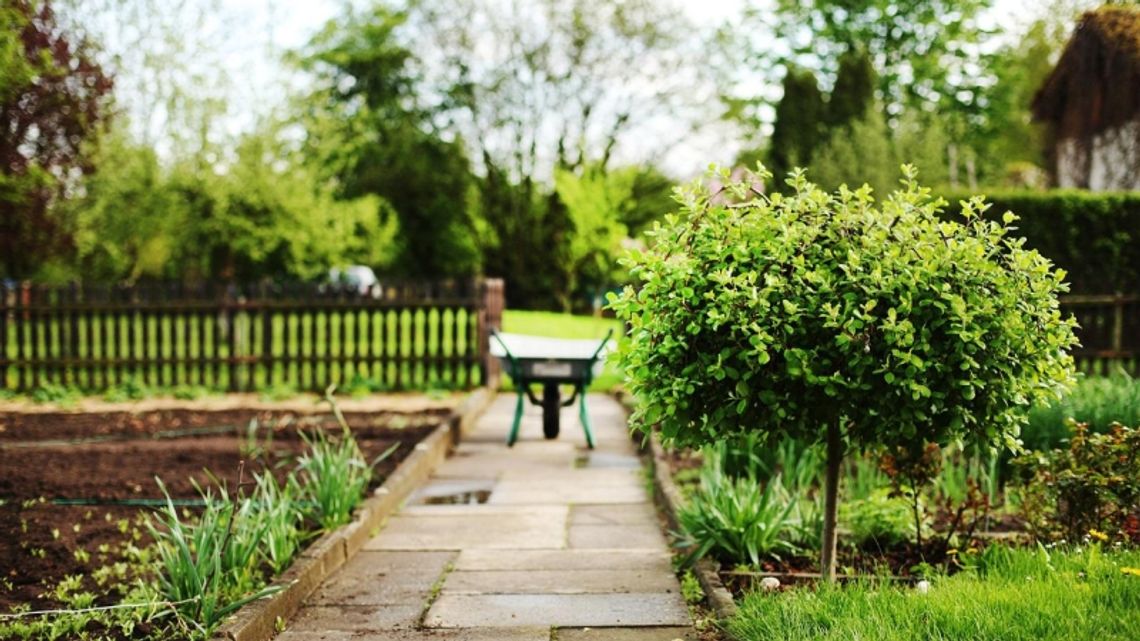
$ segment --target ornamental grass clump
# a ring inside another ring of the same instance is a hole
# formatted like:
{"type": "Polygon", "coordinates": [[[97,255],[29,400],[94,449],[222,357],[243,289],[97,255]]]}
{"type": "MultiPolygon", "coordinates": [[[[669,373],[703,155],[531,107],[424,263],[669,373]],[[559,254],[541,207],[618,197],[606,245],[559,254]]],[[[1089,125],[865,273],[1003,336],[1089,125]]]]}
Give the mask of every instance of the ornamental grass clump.
{"type": "Polygon", "coordinates": [[[728,198],[716,198],[700,183],[679,193],[680,213],[670,215],[652,232],[650,249],[633,252],[624,260],[636,282],[610,301],[614,311],[631,329],[619,356],[639,405],[635,418],[643,430],[659,424],[663,440],[682,446],[698,446],[753,431],[772,444],[785,437],[826,445],[822,563],[825,575],[834,577],[836,503],[841,464],[845,453],[883,447],[921,452],[927,445],[966,441],[1014,446],[1030,405],[1055,399],[1072,383],[1073,320],[1061,316],[1056,295],[1066,290],[1063,273],[1010,234],[1016,216],[1008,212],[1000,223],[982,219],[985,203],[980,197],[959,203],[959,215],[947,221],[937,215],[947,205],[918,185],[913,168],[905,167],[901,189],[876,202],[869,187],[827,193],[808,182],[802,171],[790,176],[791,195],[755,193],[750,183],[731,183],[726,172],[720,172],[728,198]]]}

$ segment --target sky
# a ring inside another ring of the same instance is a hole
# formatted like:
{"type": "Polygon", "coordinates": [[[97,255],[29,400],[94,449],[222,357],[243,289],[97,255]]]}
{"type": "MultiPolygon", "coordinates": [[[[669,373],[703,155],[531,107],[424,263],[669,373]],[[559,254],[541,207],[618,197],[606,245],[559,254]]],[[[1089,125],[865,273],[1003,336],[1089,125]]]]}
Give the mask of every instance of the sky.
{"type": "MultiPolygon", "coordinates": [[[[327,21],[337,16],[346,3],[363,4],[368,0],[198,0],[216,3],[221,22],[217,24],[211,47],[215,60],[203,64],[204,76],[215,76],[229,111],[219,119],[219,135],[232,138],[253,128],[258,119],[281,107],[289,93],[284,86],[292,84],[295,90],[304,81],[281,60],[285,52],[302,48],[327,21]]],[[[723,132],[714,128],[705,134],[699,134],[671,152],[665,160],[665,169],[679,178],[699,173],[710,161],[728,163],[737,152],[731,144],[725,144],[723,132]]],[[[676,0],[694,25],[713,27],[730,21],[741,12],[747,0],[676,0]]],[[[1041,0],[995,0],[995,7],[986,18],[993,25],[1009,26],[1025,23],[1040,12],[1041,0]]],[[[160,120],[151,123],[152,139],[162,149],[161,132],[169,128],[160,120]]],[[[123,100],[129,111],[141,112],[154,109],[146,100],[134,102],[123,100]]],[[[134,84],[124,79],[119,91],[133,87],[146,94],[146,80],[135,79],[134,84]]],[[[638,149],[625,149],[627,155],[636,156],[638,149]]],[[[132,121],[143,120],[138,114],[132,114],[132,121]]],[[[195,37],[210,38],[195,31],[195,37]]]]}

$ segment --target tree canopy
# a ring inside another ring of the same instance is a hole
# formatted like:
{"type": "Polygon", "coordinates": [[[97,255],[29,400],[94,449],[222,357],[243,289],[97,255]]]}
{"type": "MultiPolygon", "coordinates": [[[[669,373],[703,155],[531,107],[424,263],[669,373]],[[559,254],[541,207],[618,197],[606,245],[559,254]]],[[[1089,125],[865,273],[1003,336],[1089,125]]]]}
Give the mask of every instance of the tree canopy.
{"type": "Polygon", "coordinates": [[[96,135],[107,116],[112,80],[90,56],[87,43],[62,30],[49,1],[13,0],[0,5],[0,276],[29,277],[72,247],[68,227],[51,205],[66,194],[79,175],[91,169],[86,144],[96,135]]]}

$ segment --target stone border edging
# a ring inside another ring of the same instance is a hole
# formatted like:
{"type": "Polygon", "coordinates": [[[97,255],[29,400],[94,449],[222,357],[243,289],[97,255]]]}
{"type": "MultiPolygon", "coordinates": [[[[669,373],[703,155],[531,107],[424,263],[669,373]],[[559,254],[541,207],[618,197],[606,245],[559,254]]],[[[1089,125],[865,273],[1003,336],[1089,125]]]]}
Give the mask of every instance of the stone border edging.
{"type": "Polygon", "coordinates": [[[323,581],[355,555],[418,486],[430,476],[464,434],[468,432],[496,395],[493,389],[482,387],[468,395],[435,430],[415,446],[414,450],[355,511],[351,522],[323,535],[302,551],[287,570],[269,585],[282,588],[272,596],[246,605],[214,632],[213,641],[268,641],[278,633],[278,621],[288,621],[323,581]]]}
{"type": "MultiPolygon", "coordinates": [[[[655,432],[649,440],[648,456],[649,462],[652,466],[655,496],[671,528],[679,531],[680,527],[677,518],[678,511],[683,502],[682,496],[671,476],[666,454],[655,432]]],[[[735,615],[737,609],[733,598],[719,577],[717,564],[709,559],[701,559],[693,566],[693,572],[700,583],[710,606],[721,621],[726,620],[735,615]]]]}

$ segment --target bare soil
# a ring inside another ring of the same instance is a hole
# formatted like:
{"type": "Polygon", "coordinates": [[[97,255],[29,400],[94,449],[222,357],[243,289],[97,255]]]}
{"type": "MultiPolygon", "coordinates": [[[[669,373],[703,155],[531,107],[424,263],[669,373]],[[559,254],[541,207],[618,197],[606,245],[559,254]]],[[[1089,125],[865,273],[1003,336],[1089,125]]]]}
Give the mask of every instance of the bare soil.
{"type": "MultiPolygon", "coordinates": [[[[128,543],[143,547],[148,541],[142,519],[154,508],[115,504],[124,501],[150,502],[163,496],[154,478],[160,477],[174,499],[197,499],[196,483],[203,488],[221,483],[236,488],[239,462],[246,461],[246,474],[270,468],[280,479],[292,468],[291,461],[304,447],[297,430],[340,430],[332,415],[255,410],[195,411],[178,409],[139,413],[0,413],[0,527],[0,612],[10,612],[13,607],[52,608],[60,604],[49,591],[67,576],[83,575],[84,587],[97,595],[99,605],[114,601],[115,593],[95,583],[90,574],[98,567],[119,561],[128,543]],[[258,423],[257,438],[251,440],[246,429],[254,418],[258,423]]],[[[384,413],[349,413],[345,417],[369,462],[396,443],[399,447],[375,468],[374,485],[378,485],[442,419],[446,409],[414,414],[384,413]]]]}

